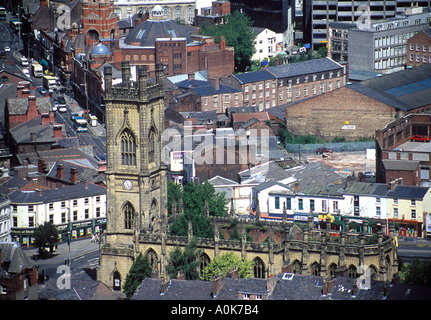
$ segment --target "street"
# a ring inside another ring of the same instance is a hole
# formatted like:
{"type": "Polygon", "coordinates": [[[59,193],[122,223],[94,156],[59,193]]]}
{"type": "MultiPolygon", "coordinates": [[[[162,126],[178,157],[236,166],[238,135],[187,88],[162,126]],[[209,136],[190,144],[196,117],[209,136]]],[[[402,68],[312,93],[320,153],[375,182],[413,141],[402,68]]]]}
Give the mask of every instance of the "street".
{"type": "MultiPolygon", "coordinates": [[[[85,239],[72,241],[70,247],[71,267],[72,279],[76,278],[88,280],[96,280],[96,269],[99,264],[99,242],[91,242],[90,237],[85,239]]],[[[58,267],[64,265],[69,256],[69,248],[68,243],[58,243],[58,247],[52,255],[42,259],[36,255],[36,248],[24,248],[25,253],[38,264],[38,271],[39,275],[43,274],[49,278],[56,278],[62,275],[62,272],[57,272],[58,267]]]]}
{"type": "Polygon", "coordinates": [[[399,237],[399,245],[397,250],[398,256],[401,260],[403,264],[410,263],[414,258],[423,259],[431,259],[431,240],[420,239],[412,238],[407,238],[407,242],[405,237],[399,237]]]}

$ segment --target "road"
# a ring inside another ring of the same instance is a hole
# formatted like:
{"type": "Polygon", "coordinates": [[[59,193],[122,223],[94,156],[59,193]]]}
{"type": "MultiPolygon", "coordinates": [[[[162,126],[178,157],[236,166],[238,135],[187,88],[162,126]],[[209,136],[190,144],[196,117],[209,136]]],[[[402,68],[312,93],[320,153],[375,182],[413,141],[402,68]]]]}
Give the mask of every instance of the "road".
{"type": "Polygon", "coordinates": [[[398,256],[401,260],[403,264],[410,263],[414,258],[423,259],[431,259],[431,240],[417,239],[412,238],[405,241],[405,238],[400,237],[399,241],[399,245],[397,249],[398,256]]]}
{"type": "MultiPolygon", "coordinates": [[[[96,269],[99,265],[99,243],[93,242],[89,239],[85,239],[72,241],[70,246],[71,268],[72,279],[75,278],[90,280],[96,280],[96,269]]],[[[67,243],[60,243],[56,251],[50,256],[42,259],[36,255],[36,249],[34,248],[24,249],[27,255],[37,263],[39,274],[44,274],[49,278],[57,278],[63,274],[61,271],[57,272],[59,266],[64,266],[69,256],[69,247],[67,243]]]]}

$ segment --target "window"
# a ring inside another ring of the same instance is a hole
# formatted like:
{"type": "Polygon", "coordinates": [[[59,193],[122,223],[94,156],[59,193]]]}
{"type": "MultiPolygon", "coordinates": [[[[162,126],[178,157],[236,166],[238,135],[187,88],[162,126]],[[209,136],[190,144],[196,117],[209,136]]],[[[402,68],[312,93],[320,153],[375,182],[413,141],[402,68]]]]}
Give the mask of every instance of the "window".
{"type": "Polygon", "coordinates": [[[394,218],[398,218],[398,208],[394,208],[394,218]]]}
{"type": "Polygon", "coordinates": [[[78,219],[78,211],[76,210],[74,211],[73,212],[73,221],[77,221],[78,219]]]}
{"type": "Polygon", "coordinates": [[[295,91],[295,95],[298,99],[300,96],[300,88],[298,87],[296,87],[295,91]]]}
{"type": "Polygon", "coordinates": [[[133,207],[131,203],[127,202],[124,206],[123,208],[124,220],[124,228],[127,229],[132,229],[133,223],[134,208],[133,207]]]}
{"type": "Polygon", "coordinates": [[[122,164],[125,165],[136,165],[136,146],[135,139],[133,135],[128,129],[124,130],[121,136],[121,148],[122,164]]]}
{"type": "Polygon", "coordinates": [[[280,209],[280,198],[279,197],[275,197],[275,209],[280,209]]]}
{"type": "Polygon", "coordinates": [[[28,219],[28,226],[30,227],[34,227],[34,216],[29,216],[28,219]]]}
{"type": "Polygon", "coordinates": [[[310,200],[310,209],[313,213],[315,209],[315,201],[314,200],[310,200]]]}
{"type": "Polygon", "coordinates": [[[155,161],[155,133],[153,129],[150,132],[149,136],[148,147],[148,155],[149,161],[150,163],[155,161]]]}
{"type": "Polygon", "coordinates": [[[96,207],[96,217],[100,217],[101,215],[101,208],[100,207],[96,207]]]}
{"type": "Polygon", "coordinates": [[[298,210],[303,210],[303,199],[298,199],[298,210]]]}
{"type": "Polygon", "coordinates": [[[63,212],[61,214],[61,221],[62,223],[66,223],[67,222],[66,218],[66,214],[67,213],[63,212]]]}
{"type": "Polygon", "coordinates": [[[412,219],[416,219],[416,210],[412,209],[411,212],[411,217],[412,219]]]}
{"type": "Polygon", "coordinates": [[[411,206],[416,206],[416,200],[412,199],[414,200],[411,200],[411,206]]]}
{"type": "Polygon", "coordinates": [[[89,209],[85,209],[85,219],[89,219],[89,209]]]}
{"type": "Polygon", "coordinates": [[[304,96],[308,96],[308,86],[304,86],[304,96]]]}
{"type": "Polygon", "coordinates": [[[378,206],[376,208],[376,215],[379,216],[381,215],[381,208],[382,207],[378,206]]]}
{"type": "Polygon", "coordinates": [[[286,210],[291,210],[291,198],[287,198],[286,201],[286,210]]]}

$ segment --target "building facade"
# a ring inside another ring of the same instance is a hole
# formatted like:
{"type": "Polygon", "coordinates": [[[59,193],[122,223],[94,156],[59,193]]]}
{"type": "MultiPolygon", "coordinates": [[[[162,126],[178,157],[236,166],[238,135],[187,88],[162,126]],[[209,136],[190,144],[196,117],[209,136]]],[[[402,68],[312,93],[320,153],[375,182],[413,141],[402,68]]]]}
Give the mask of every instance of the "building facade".
{"type": "Polygon", "coordinates": [[[412,37],[407,41],[407,67],[413,67],[425,64],[431,63],[431,29],[426,29],[428,30],[421,31],[412,37]]]}
{"type": "Polygon", "coordinates": [[[390,19],[382,21],[371,22],[369,28],[357,29],[350,29],[349,34],[348,47],[349,51],[348,55],[349,67],[354,70],[369,71],[381,73],[388,73],[403,70],[407,63],[407,41],[419,32],[430,28],[431,17],[431,13],[423,13],[410,15],[399,19],[390,19]]]}

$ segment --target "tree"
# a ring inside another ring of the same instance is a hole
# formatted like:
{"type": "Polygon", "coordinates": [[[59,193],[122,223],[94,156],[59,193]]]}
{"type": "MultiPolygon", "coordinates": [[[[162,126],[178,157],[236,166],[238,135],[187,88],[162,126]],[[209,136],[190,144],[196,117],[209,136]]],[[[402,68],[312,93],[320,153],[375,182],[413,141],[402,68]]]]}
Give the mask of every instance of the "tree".
{"type": "Polygon", "coordinates": [[[205,181],[204,183],[187,183],[182,189],[171,185],[168,189],[168,201],[174,202],[174,199],[178,206],[181,197],[183,204],[183,208],[184,214],[178,216],[170,227],[170,233],[179,236],[187,236],[189,221],[192,221],[193,234],[198,237],[202,237],[211,238],[215,234],[211,224],[210,218],[205,215],[205,202],[208,206],[209,216],[223,216],[227,214],[227,205],[228,201],[225,197],[224,193],[216,193],[214,188],[209,182],[205,181]]]}
{"type": "Polygon", "coordinates": [[[237,256],[232,252],[228,252],[224,254],[216,257],[204,268],[203,273],[204,274],[200,277],[204,280],[211,280],[220,274],[223,276],[227,276],[229,272],[235,265],[238,269],[238,274],[240,278],[247,278],[251,277],[252,273],[253,264],[251,261],[243,260],[237,256]]]}
{"type": "Polygon", "coordinates": [[[210,25],[208,26],[204,24],[201,29],[201,34],[209,36],[213,36],[216,42],[220,41],[221,36],[225,37],[227,46],[234,47],[235,63],[235,69],[239,72],[244,72],[249,68],[251,63],[250,60],[255,51],[254,44],[255,35],[250,28],[253,23],[247,15],[238,11],[235,11],[226,17],[226,23],[218,25],[210,25]]]}
{"type": "Polygon", "coordinates": [[[39,250],[39,252],[45,252],[45,249],[49,248],[49,252],[52,252],[53,247],[54,248],[58,241],[58,232],[52,222],[46,222],[42,225],[41,225],[35,230],[34,235],[34,244],[39,250]]]}
{"type": "Polygon", "coordinates": [[[141,252],[137,257],[130,269],[128,274],[126,276],[124,287],[124,293],[126,294],[126,298],[129,299],[132,297],[135,291],[145,278],[150,277],[152,273],[152,267],[147,256],[143,256],[141,252]]]}
{"type": "Polygon", "coordinates": [[[427,287],[431,287],[431,261],[420,260],[416,258],[406,267],[404,283],[411,285],[423,286],[427,287]]]}
{"type": "Polygon", "coordinates": [[[198,270],[199,263],[198,258],[202,251],[197,249],[197,242],[194,238],[184,249],[182,252],[179,246],[170,252],[168,260],[168,264],[166,267],[166,271],[171,279],[175,279],[179,271],[183,271],[185,276],[185,280],[193,280],[197,279],[199,275],[198,270]]]}

